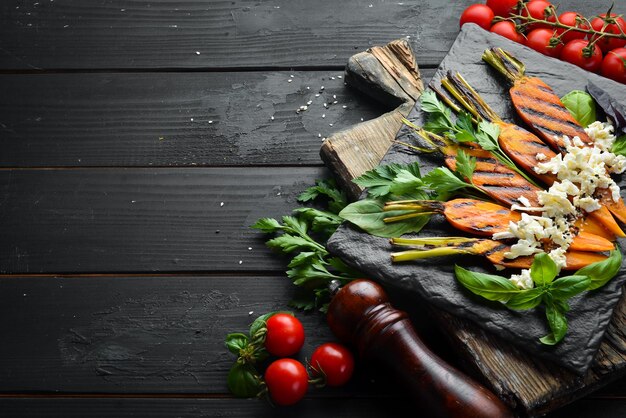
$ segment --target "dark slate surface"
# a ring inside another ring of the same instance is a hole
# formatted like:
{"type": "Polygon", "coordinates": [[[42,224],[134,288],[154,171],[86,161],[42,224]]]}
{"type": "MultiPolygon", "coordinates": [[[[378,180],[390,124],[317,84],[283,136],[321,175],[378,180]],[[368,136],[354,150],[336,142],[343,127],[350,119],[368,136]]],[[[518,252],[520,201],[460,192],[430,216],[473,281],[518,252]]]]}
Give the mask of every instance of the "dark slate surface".
{"type": "MultiPolygon", "coordinates": [[[[468,292],[457,283],[452,272],[455,263],[474,269],[495,270],[478,257],[451,257],[405,263],[391,264],[390,257],[392,248],[387,239],[374,237],[345,225],[330,239],[329,248],[354,266],[387,284],[415,292],[417,301],[423,298],[444,310],[471,320],[519,346],[581,374],[587,370],[599,346],[615,306],[620,296],[626,273],[622,272],[605,287],[571,300],[571,310],[568,315],[569,331],[564,341],[555,347],[548,347],[539,343],[538,338],[548,333],[543,309],[524,312],[513,312],[496,303],[491,303],[468,292]]],[[[477,89],[491,106],[506,120],[521,123],[514,115],[504,79],[481,60],[482,53],[487,47],[500,46],[513,53],[527,65],[527,74],[541,78],[561,96],[574,89],[585,89],[588,79],[607,90],[621,102],[626,103],[626,87],[582,70],[574,66],[539,54],[529,49],[487,32],[474,25],[465,25],[449,53],[443,61],[431,83],[439,86],[441,77],[449,70],[458,71],[477,89]]],[[[461,235],[445,224],[444,220],[434,218],[422,232],[422,236],[440,236],[461,235]]],[[[394,146],[388,153],[382,163],[414,161],[417,157],[394,146]]],[[[424,172],[442,164],[441,160],[430,157],[420,158],[424,172]]],[[[421,112],[415,108],[408,118],[420,125],[423,120],[421,112]]],[[[398,135],[403,141],[410,141],[410,133],[404,128],[398,135]]]]}

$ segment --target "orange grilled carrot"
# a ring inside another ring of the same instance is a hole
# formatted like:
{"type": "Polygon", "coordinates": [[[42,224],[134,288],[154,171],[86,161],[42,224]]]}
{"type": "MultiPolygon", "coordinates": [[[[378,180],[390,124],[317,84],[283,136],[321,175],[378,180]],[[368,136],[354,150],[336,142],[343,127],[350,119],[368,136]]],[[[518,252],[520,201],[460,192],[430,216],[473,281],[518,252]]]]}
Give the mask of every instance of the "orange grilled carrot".
{"type": "MultiPolygon", "coordinates": [[[[534,256],[525,256],[512,259],[508,259],[504,256],[511,248],[505,244],[494,240],[458,237],[432,238],[416,238],[412,239],[394,238],[390,241],[393,245],[414,247],[406,251],[392,253],[391,257],[393,262],[398,262],[452,255],[468,255],[485,256],[493,265],[512,268],[530,268],[534,259],[534,256]]],[[[562,270],[577,270],[590,264],[607,259],[606,255],[600,253],[573,251],[567,251],[566,256],[566,265],[562,270]]]]}
{"type": "MultiPolygon", "coordinates": [[[[518,126],[503,121],[488,105],[460,74],[450,74],[442,79],[442,84],[475,118],[487,120],[499,126],[500,130],[498,141],[503,151],[517,164],[523,169],[544,182],[549,186],[558,178],[552,173],[541,174],[536,173],[534,169],[540,162],[553,158],[556,154],[540,139],[530,132],[518,126]],[[539,152],[547,158],[540,160],[536,159],[539,152]]],[[[611,234],[621,237],[626,236],[607,208],[603,199],[603,207],[588,214],[588,216],[604,226],[611,234]]]]}
{"type": "MultiPolygon", "coordinates": [[[[522,119],[532,127],[544,141],[563,154],[565,150],[563,139],[564,134],[571,138],[577,135],[587,146],[593,146],[593,142],[586,133],[583,128],[565,107],[560,99],[547,84],[537,77],[529,77],[525,75],[525,65],[513,56],[500,48],[493,48],[485,51],[482,58],[491,65],[508,79],[513,84],[509,91],[515,109],[522,119]]],[[[600,190],[599,194],[603,205],[621,222],[626,223],[626,206],[621,198],[615,203],[607,190],[600,190]]],[[[608,220],[606,212],[603,217],[608,220]]]]}
{"type": "MultiPolygon", "coordinates": [[[[451,225],[460,230],[474,235],[491,237],[495,233],[508,231],[509,222],[518,222],[521,218],[521,214],[498,204],[474,199],[460,198],[445,202],[425,200],[388,202],[385,206],[385,211],[400,210],[412,210],[417,215],[431,214],[435,213],[442,214],[451,225]]],[[[607,239],[587,232],[578,232],[570,246],[570,250],[593,252],[611,251],[614,247],[613,243],[607,239]]],[[[385,222],[395,222],[394,217],[385,218],[385,222]]],[[[406,219],[407,215],[402,215],[398,218],[406,219]]]]}
{"type": "Polygon", "coordinates": [[[467,142],[462,145],[451,143],[445,138],[426,131],[416,126],[412,126],[420,137],[432,145],[437,146],[443,155],[446,166],[452,170],[456,170],[456,157],[460,148],[468,155],[476,159],[476,165],[471,182],[487,195],[499,202],[507,205],[520,204],[519,197],[526,197],[533,206],[538,206],[537,193],[543,189],[533,184],[516,172],[495,158],[492,153],[481,148],[475,143],[467,142]]]}

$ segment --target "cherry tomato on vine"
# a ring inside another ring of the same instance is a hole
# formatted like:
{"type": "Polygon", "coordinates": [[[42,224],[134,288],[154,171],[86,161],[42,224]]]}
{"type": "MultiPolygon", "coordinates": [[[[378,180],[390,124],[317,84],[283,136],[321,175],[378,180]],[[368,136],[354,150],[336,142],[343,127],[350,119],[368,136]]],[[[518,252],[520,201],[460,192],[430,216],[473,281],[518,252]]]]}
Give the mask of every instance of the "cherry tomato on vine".
{"type": "Polygon", "coordinates": [[[485,30],[489,30],[492,22],[495,16],[493,12],[490,8],[485,5],[481,4],[473,4],[466,8],[463,12],[460,19],[460,27],[467,23],[474,23],[480,26],[485,30]]]}
{"type": "Polygon", "coordinates": [[[302,399],[306,393],[308,388],[308,375],[306,369],[303,364],[295,360],[288,358],[283,358],[275,361],[268,366],[265,373],[264,379],[271,398],[274,403],[281,406],[291,405],[296,403],[302,399]]]}
{"type": "Polygon", "coordinates": [[[490,31],[513,41],[521,44],[525,44],[526,40],[523,35],[516,31],[516,26],[513,22],[509,21],[502,21],[498,22],[491,27],[490,31]]]}
{"type": "Polygon", "coordinates": [[[560,55],[564,45],[556,37],[556,32],[550,29],[541,28],[533,30],[527,34],[527,38],[526,45],[536,51],[548,56],[558,58],[560,55]]]}
{"type": "MultiPolygon", "coordinates": [[[[561,14],[558,18],[559,22],[565,25],[579,28],[583,29],[588,30],[590,29],[589,25],[584,22],[583,17],[579,14],[575,12],[568,11],[561,14]]],[[[587,35],[584,33],[571,30],[567,31],[562,28],[557,28],[557,32],[561,37],[562,42],[565,43],[575,39],[584,39],[587,35]]]]}
{"type": "Polygon", "coordinates": [[[314,352],[311,358],[310,365],[316,375],[325,375],[326,379],[327,386],[341,386],[348,382],[352,375],[354,368],[354,359],[352,354],[347,348],[340,344],[334,343],[325,343],[318,347],[314,352]]]}
{"type": "Polygon", "coordinates": [[[269,318],[266,322],[267,332],[265,336],[265,347],[270,354],[281,357],[289,356],[298,352],[302,347],[304,343],[304,329],[301,322],[292,315],[284,313],[277,313],[269,318]]]}
{"type": "Polygon", "coordinates": [[[509,17],[510,14],[515,13],[518,5],[518,0],[487,0],[486,5],[493,11],[496,16],[509,17]]]}
{"type": "Polygon", "coordinates": [[[579,39],[568,42],[563,48],[561,52],[560,58],[565,61],[569,62],[591,72],[597,72],[600,70],[602,62],[602,53],[600,49],[597,45],[594,45],[590,55],[586,48],[589,44],[589,41],[579,39]]]}
{"type": "Polygon", "coordinates": [[[601,74],[606,77],[622,83],[626,85],[626,48],[617,48],[607,53],[602,63],[601,74]]]}
{"type": "MultiPolygon", "coordinates": [[[[550,22],[556,22],[556,18],[553,5],[549,1],[541,0],[535,0],[525,4],[525,7],[522,7],[521,15],[527,17],[529,16],[533,18],[542,20],[546,20],[550,22]]],[[[529,31],[539,28],[550,28],[550,26],[546,24],[542,23],[533,23],[526,26],[529,31]]]]}
{"type": "MultiPolygon", "coordinates": [[[[592,20],[591,25],[594,30],[614,34],[626,33],[626,21],[618,15],[612,13],[607,19],[607,14],[602,14],[592,20]],[[606,22],[607,24],[606,28],[604,28],[606,22]]],[[[624,47],[626,44],[626,40],[615,38],[603,38],[598,40],[597,44],[604,53],[614,49],[624,47]]]]}

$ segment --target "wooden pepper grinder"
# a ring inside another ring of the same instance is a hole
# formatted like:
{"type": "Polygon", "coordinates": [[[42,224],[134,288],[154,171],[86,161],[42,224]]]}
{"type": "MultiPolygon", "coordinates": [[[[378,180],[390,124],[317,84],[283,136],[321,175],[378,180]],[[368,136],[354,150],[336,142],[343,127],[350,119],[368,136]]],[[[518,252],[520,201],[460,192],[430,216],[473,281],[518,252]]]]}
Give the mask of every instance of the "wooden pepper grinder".
{"type": "Polygon", "coordinates": [[[387,295],[379,285],[369,280],[356,280],[343,287],[333,298],[328,309],[328,322],[333,333],[343,342],[355,344],[363,357],[374,358],[384,363],[398,375],[402,377],[412,396],[420,407],[428,411],[431,416],[453,418],[496,418],[513,417],[512,412],[491,392],[483,386],[449,365],[426,347],[417,335],[405,312],[397,310],[390,305],[387,295]]]}

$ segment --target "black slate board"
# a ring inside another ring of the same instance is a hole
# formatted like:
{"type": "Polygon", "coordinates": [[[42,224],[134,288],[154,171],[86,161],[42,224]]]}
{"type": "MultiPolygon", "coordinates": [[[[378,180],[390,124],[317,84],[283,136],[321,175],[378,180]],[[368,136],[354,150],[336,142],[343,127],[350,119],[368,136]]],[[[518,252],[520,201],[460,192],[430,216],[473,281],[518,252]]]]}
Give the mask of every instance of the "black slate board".
{"type": "MultiPolygon", "coordinates": [[[[454,280],[453,269],[455,262],[473,269],[493,272],[493,268],[477,257],[449,257],[405,263],[391,264],[390,257],[392,248],[387,239],[370,236],[348,225],[343,225],[331,238],[328,244],[329,249],[352,265],[384,283],[414,292],[418,302],[422,297],[441,309],[473,321],[480,326],[541,357],[563,366],[579,374],[584,374],[592,361],[605,332],[614,308],[619,299],[626,275],[623,271],[605,287],[570,300],[571,310],[568,314],[569,330],[565,340],[554,348],[540,344],[538,338],[548,333],[543,310],[537,309],[525,312],[513,312],[496,303],[490,303],[466,291],[454,280]]],[[[496,46],[503,47],[527,64],[527,74],[541,78],[561,96],[574,89],[584,90],[589,80],[608,91],[619,101],[626,104],[626,87],[612,81],[543,55],[483,30],[475,25],[465,25],[430,83],[439,87],[441,77],[449,70],[458,71],[468,80],[503,119],[521,124],[512,107],[504,79],[480,59],[485,48],[496,46]]],[[[442,164],[442,160],[428,156],[417,156],[407,152],[401,147],[393,145],[381,163],[400,162],[407,163],[419,158],[424,173],[442,164]]],[[[436,216],[419,235],[424,236],[444,236],[461,235],[436,216]]],[[[416,106],[408,118],[420,126],[423,122],[423,115],[416,106]]],[[[406,128],[398,132],[398,139],[408,143],[414,139],[406,128]]]]}

